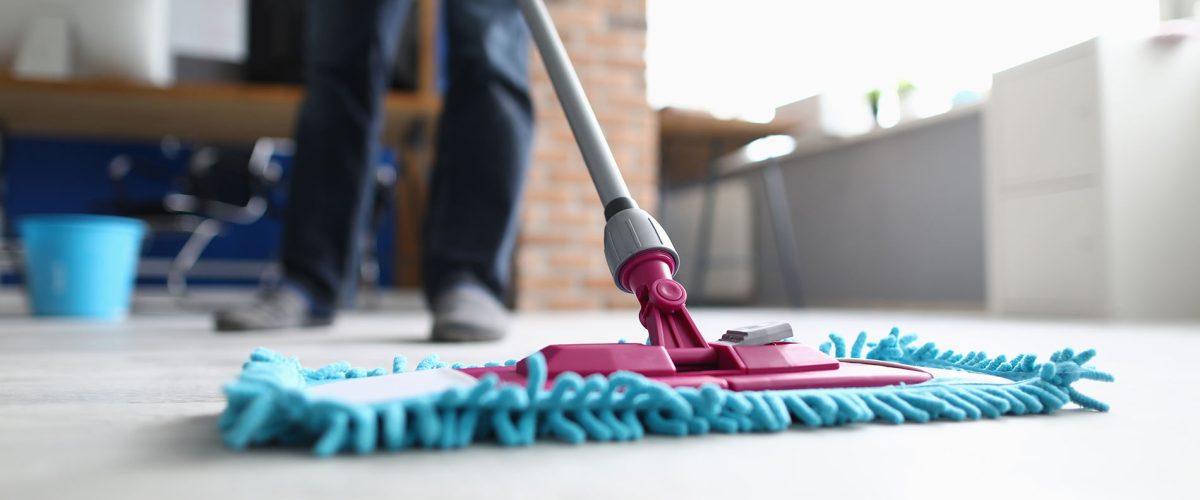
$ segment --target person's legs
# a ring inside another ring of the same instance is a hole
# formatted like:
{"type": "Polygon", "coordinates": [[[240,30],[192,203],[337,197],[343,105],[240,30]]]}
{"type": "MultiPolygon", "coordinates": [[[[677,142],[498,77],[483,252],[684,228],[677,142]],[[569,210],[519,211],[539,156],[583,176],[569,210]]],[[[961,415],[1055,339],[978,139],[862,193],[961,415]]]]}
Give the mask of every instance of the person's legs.
{"type": "Polygon", "coordinates": [[[510,262],[516,234],[518,210],[530,154],[533,122],[527,75],[529,42],[528,30],[514,0],[457,0],[444,3],[449,45],[447,67],[448,82],[432,184],[430,207],[425,224],[423,272],[425,294],[439,314],[438,295],[464,280],[478,284],[493,302],[507,294],[510,282],[510,262]]]}
{"type": "Polygon", "coordinates": [[[369,202],[368,194],[377,157],[382,105],[397,44],[397,37],[410,0],[309,0],[305,97],[296,130],[296,151],[285,218],[282,259],[285,278],[304,287],[318,307],[333,309],[345,281],[353,279],[359,239],[369,202]]]}
{"type": "Polygon", "coordinates": [[[309,0],[307,4],[306,55],[306,90],[295,133],[297,147],[290,180],[288,200],[285,212],[281,259],[286,286],[264,297],[266,303],[217,314],[217,328],[234,330],[287,327],[329,323],[344,285],[355,278],[360,233],[365,222],[381,124],[381,108],[404,17],[412,0],[309,0]],[[296,317],[295,299],[288,301],[292,308],[266,307],[281,297],[295,298],[300,294],[308,306],[302,317],[296,317]]]}

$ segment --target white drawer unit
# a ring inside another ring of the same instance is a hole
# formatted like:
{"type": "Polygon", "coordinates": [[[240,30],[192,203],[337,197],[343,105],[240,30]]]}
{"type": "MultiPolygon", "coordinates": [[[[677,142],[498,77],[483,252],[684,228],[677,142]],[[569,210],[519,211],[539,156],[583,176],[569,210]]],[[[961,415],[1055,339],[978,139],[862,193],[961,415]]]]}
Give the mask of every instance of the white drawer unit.
{"type": "Polygon", "coordinates": [[[1173,42],[1144,38],[1098,38],[997,74],[985,115],[985,187],[987,227],[988,299],[990,309],[998,313],[1081,316],[1128,319],[1169,319],[1200,318],[1200,38],[1173,42]]]}

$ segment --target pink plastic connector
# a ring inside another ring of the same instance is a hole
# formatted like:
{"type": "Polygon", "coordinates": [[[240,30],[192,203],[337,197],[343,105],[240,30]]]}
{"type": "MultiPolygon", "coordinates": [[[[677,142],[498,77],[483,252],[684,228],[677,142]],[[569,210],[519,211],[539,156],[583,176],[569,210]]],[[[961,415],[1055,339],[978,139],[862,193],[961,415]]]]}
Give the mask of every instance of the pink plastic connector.
{"type": "MultiPolygon", "coordinates": [[[[687,295],[682,285],[672,279],[675,261],[668,252],[653,250],[631,257],[618,274],[622,285],[635,293],[641,305],[639,317],[649,334],[651,345],[631,344],[565,344],[548,346],[539,351],[545,361],[549,385],[554,377],[569,371],[584,376],[596,374],[608,375],[620,371],[634,372],[673,387],[698,387],[711,384],[724,389],[739,391],[776,390],[827,387],[874,387],[901,383],[914,384],[929,380],[933,375],[914,368],[867,360],[841,361],[810,347],[790,342],[776,342],[760,345],[709,344],[702,337],[685,306],[687,295]]],[[[513,366],[498,366],[462,369],[477,378],[493,373],[503,383],[526,384],[530,373],[529,357],[513,366]]]]}
{"type": "Polygon", "coordinates": [[[639,318],[648,331],[650,344],[665,347],[676,365],[696,365],[716,363],[716,353],[699,331],[686,308],[687,293],[684,287],[672,278],[676,264],[674,258],[664,250],[646,251],[633,257],[621,268],[619,275],[622,284],[629,290],[633,291],[641,306],[639,318]]]}

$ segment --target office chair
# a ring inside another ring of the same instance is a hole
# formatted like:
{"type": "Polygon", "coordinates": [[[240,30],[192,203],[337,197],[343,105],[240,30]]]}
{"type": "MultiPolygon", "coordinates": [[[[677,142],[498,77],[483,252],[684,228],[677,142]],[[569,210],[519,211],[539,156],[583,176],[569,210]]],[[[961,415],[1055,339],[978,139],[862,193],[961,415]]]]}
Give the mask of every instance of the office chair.
{"type": "MultiPolygon", "coordinates": [[[[208,245],[229,224],[247,225],[258,221],[267,210],[267,193],[280,180],[281,168],[272,158],[276,151],[291,143],[285,139],[261,138],[250,148],[206,146],[199,148],[188,158],[186,172],[174,182],[177,186],[157,200],[136,200],[130,194],[130,184],[146,179],[158,180],[179,175],[159,163],[146,161],[129,155],[119,155],[110,161],[108,174],[112,183],[115,214],[141,219],[148,224],[151,237],[163,234],[183,234],[188,237],[168,267],[167,288],[171,295],[181,297],[187,294],[187,277],[208,245]]],[[[168,139],[163,142],[163,156],[170,160],[180,154],[179,144],[168,139]]]]}

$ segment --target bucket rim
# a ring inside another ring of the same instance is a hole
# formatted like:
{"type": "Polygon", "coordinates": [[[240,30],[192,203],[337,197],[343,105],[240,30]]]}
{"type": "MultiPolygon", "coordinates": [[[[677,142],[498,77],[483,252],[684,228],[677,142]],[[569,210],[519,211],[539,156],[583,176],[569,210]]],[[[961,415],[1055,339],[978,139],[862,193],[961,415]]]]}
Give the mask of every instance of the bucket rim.
{"type": "Polygon", "coordinates": [[[56,213],[54,214],[34,214],[17,217],[16,223],[22,235],[34,227],[44,227],[85,229],[131,231],[143,234],[147,228],[146,223],[138,219],[112,215],[56,213]]]}

